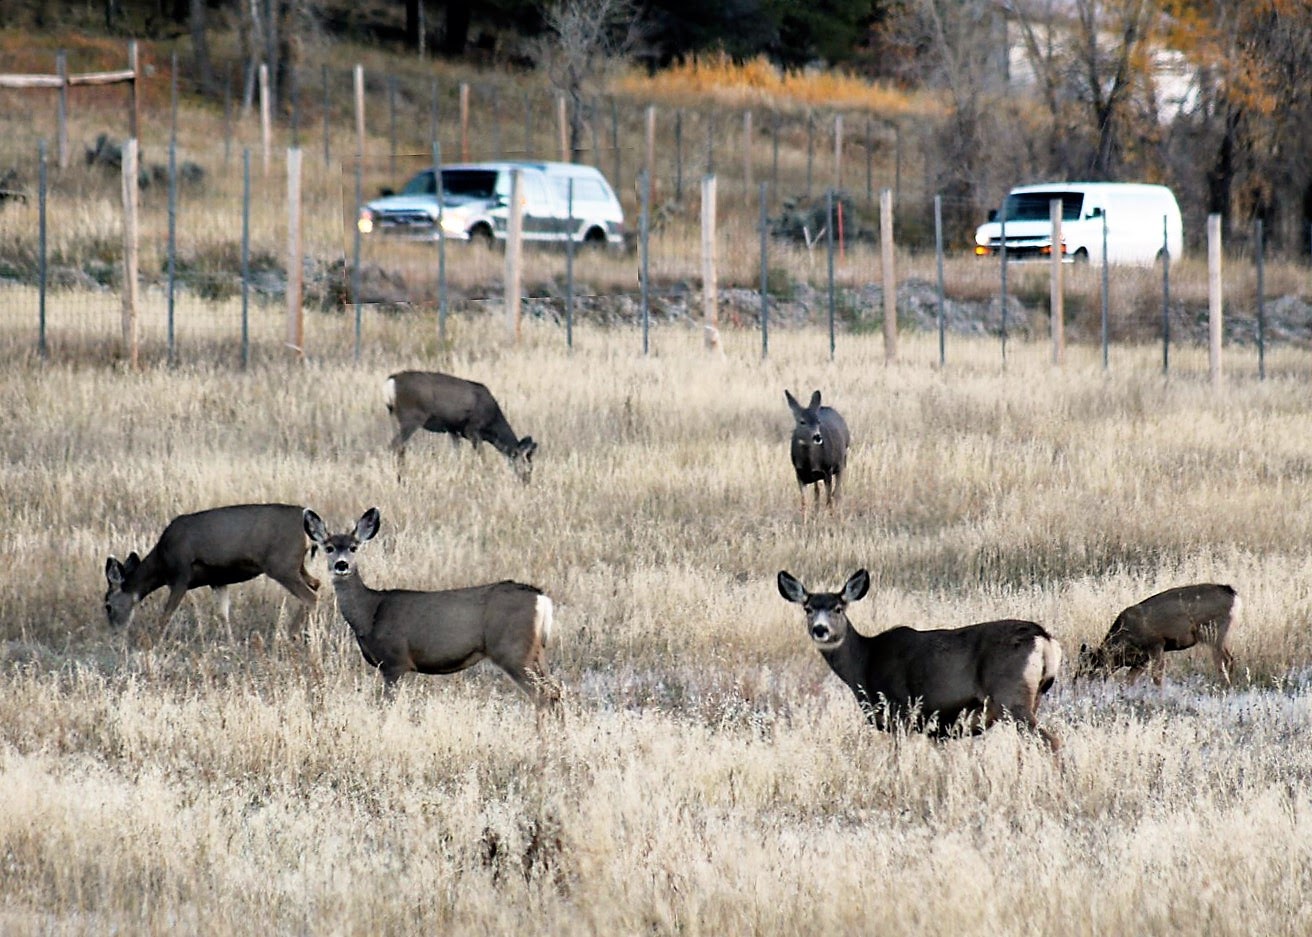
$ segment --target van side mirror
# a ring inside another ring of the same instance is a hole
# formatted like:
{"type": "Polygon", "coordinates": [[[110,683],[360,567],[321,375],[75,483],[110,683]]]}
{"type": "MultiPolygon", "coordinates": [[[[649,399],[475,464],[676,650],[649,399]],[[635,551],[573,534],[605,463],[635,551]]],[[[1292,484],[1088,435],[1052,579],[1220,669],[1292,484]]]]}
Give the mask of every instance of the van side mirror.
{"type": "Polygon", "coordinates": [[[389,197],[394,195],[395,191],[390,187],[381,187],[379,190],[380,197],[389,197]]]}
{"type": "Polygon", "coordinates": [[[1103,215],[1103,209],[1100,207],[1093,207],[1088,216],[1090,218],[1101,218],[1103,215]]]}
{"type": "Polygon", "coordinates": [[[988,222],[995,222],[998,217],[998,210],[995,208],[989,209],[987,218],[988,222]]]}

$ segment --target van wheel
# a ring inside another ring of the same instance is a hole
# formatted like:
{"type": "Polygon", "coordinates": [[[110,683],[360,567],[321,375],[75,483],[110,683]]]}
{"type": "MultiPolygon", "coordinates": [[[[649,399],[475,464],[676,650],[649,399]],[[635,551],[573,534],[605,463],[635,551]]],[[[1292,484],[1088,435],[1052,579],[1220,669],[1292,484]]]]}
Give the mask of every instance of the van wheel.
{"type": "Polygon", "coordinates": [[[1087,250],[1083,248],[1079,248],[1075,252],[1073,256],[1074,263],[1079,264],[1088,264],[1090,258],[1087,250]]]}
{"type": "Polygon", "coordinates": [[[607,240],[604,232],[600,229],[595,227],[588,230],[583,239],[583,245],[585,249],[592,250],[602,250],[607,244],[607,240]]]}
{"type": "Polygon", "coordinates": [[[485,250],[492,250],[495,245],[495,239],[491,228],[485,224],[478,224],[470,230],[469,235],[470,243],[485,250]]]}

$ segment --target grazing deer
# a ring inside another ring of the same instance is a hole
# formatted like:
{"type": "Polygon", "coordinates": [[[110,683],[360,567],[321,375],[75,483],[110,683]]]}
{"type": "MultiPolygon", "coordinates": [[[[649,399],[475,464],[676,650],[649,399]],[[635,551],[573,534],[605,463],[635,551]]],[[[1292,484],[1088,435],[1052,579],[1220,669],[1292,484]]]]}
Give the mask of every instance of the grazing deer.
{"type": "Polygon", "coordinates": [[[942,740],[962,732],[978,734],[1005,716],[1042,737],[1054,753],[1060,748],[1059,740],[1036,723],[1039,698],[1051,688],[1063,658],[1058,642],[1036,622],[1008,619],[952,629],[919,631],[901,626],[869,637],[854,630],[846,614],[847,606],[867,595],[870,574],[862,568],[852,575],[839,593],[811,593],[787,571],[778,572],[777,589],[786,600],[803,606],[808,634],[832,670],[850,687],[870,723],[882,731],[914,730],[942,740]]]}
{"type": "Polygon", "coordinates": [[[221,507],[176,517],[168,524],[157,543],[142,560],[134,551],[121,563],[111,555],[104,566],[108,587],[104,601],[110,627],[127,627],[137,603],[165,585],[170,591],[160,618],[161,636],[164,632],[187,591],[208,585],[214,592],[231,637],[229,586],[265,574],[285,588],[308,608],[314,606],[319,582],[306,571],[303,563],[308,544],[301,524],[301,506],[281,504],[248,504],[221,507]]]}
{"type": "Polygon", "coordinates": [[[842,416],[833,408],[821,405],[821,394],[819,390],[814,391],[807,407],[802,407],[789,391],[785,390],[786,400],[796,421],[791,441],[790,452],[801,496],[802,512],[806,512],[805,490],[807,485],[815,484],[814,499],[818,507],[821,481],[826,489],[826,504],[831,507],[838,497],[841,477],[845,467],[850,438],[850,433],[842,416]]]}
{"type": "Polygon", "coordinates": [[[560,688],[547,672],[546,650],[553,622],[553,602],[539,588],[507,580],[489,584],[441,591],[375,590],[364,584],[356,564],[356,551],[378,533],[381,518],[377,507],[366,511],[352,530],[333,536],[315,512],[307,508],[303,515],[304,531],[323,550],[342,614],[353,631],[365,660],[381,672],[390,696],[403,673],[448,674],[461,671],[487,657],[500,668],[542,709],[556,706],[560,700],[560,688]]]}
{"type": "Polygon", "coordinates": [[[1155,685],[1161,686],[1164,674],[1164,652],[1190,648],[1199,643],[1209,646],[1215,665],[1226,683],[1230,683],[1229,672],[1234,658],[1227,646],[1228,631],[1239,603],[1235,590],[1229,585],[1195,584],[1175,588],[1156,594],[1122,611],[1098,648],[1081,645],[1075,676],[1108,676],[1123,667],[1130,668],[1128,678],[1132,683],[1146,668],[1150,668],[1155,685]]]}
{"type": "Polygon", "coordinates": [[[497,402],[485,385],[438,372],[403,371],[389,376],[386,383],[386,405],[398,424],[398,430],[389,447],[397,454],[399,479],[406,443],[418,429],[451,434],[453,444],[458,446],[460,438],[469,439],[476,449],[482,441],[487,441],[508,458],[515,473],[525,484],[530,481],[533,467],[532,458],[539,445],[529,436],[517,438],[497,402]]]}

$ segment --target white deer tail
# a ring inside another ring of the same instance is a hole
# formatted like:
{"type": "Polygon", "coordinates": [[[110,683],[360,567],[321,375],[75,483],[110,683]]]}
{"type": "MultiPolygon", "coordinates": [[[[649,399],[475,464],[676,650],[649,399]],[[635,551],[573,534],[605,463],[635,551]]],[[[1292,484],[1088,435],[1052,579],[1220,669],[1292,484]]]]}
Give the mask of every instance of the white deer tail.
{"type": "Polygon", "coordinates": [[[387,409],[390,413],[394,411],[396,400],[396,382],[394,378],[389,377],[385,384],[385,401],[387,409]]]}
{"type": "Polygon", "coordinates": [[[534,623],[534,629],[541,647],[545,648],[549,644],[554,621],[554,605],[551,599],[545,594],[539,594],[536,600],[534,623]]]}

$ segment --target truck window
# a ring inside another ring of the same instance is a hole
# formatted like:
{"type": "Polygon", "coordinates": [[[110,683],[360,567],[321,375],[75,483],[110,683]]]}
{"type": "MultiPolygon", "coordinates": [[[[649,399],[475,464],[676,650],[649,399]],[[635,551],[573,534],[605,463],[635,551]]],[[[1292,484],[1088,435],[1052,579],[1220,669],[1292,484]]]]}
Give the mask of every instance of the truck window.
{"type": "Polygon", "coordinates": [[[1085,193],[1055,190],[1048,192],[1030,192],[1009,194],[1005,201],[1006,215],[1007,221],[1047,221],[1050,217],[1049,203],[1053,199],[1060,198],[1062,202],[1062,221],[1077,220],[1081,217],[1081,211],[1085,193]]]}
{"type": "Polygon", "coordinates": [[[407,182],[401,193],[403,195],[436,195],[434,174],[431,170],[419,173],[407,182]]]}
{"type": "Polygon", "coordinates": [[[453,169],[443,169],[442,176],[444,193],[448,196],[458,196],[482,199],[490,198],[494,193],[498,174],[495,170],[453,169]]]}

